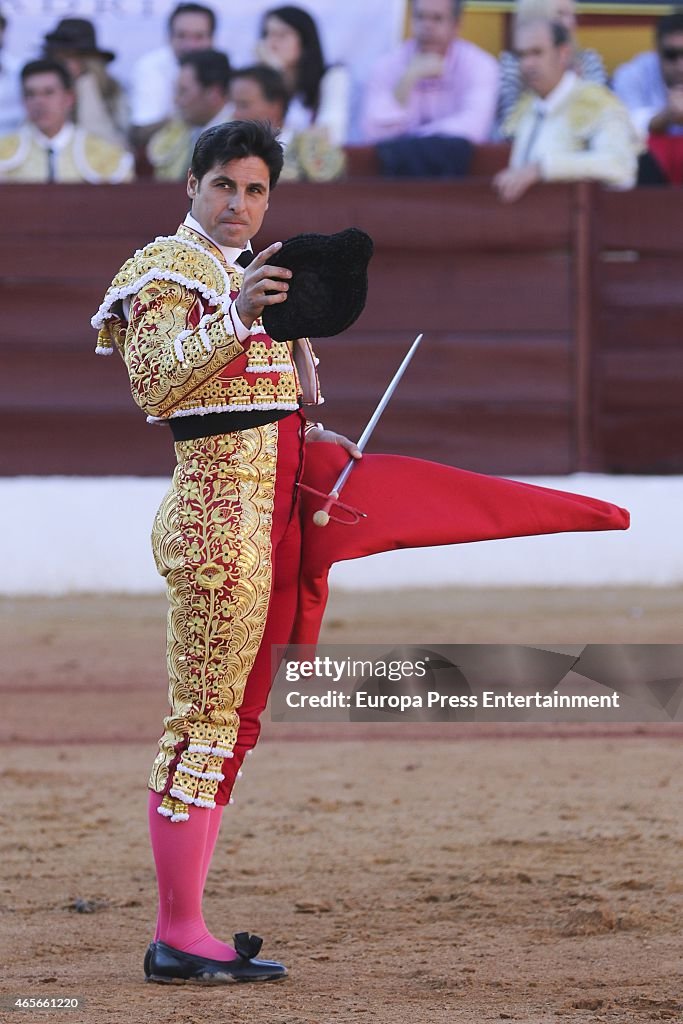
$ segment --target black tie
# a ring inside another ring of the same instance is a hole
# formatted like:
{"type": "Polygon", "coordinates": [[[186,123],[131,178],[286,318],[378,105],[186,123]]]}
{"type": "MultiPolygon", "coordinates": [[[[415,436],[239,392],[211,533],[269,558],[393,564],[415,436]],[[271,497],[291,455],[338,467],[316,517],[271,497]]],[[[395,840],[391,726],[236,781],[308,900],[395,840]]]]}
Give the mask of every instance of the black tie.
{"type": "Polygon", "coordinates": [[[240,253],[235,262],[241,266],[241,267],[246,269],[251,263],[255,259],[255,255],[253,251],[249,250],[245,250],[240,253]]]}
{"type": "Polygon", "coordinates": [[[48,173],[47,182],[53,182],[56,180],[55,165],[56,164],[55,157],[55,150],[50,146],[47,151],[48,161],[48,173]]]}

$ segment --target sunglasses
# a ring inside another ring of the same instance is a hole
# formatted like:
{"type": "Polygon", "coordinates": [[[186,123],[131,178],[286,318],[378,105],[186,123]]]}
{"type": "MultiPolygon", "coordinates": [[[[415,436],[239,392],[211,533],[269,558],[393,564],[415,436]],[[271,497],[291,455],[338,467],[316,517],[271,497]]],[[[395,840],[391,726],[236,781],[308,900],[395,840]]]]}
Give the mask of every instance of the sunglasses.
{"type": "Polygon", "coordinates": [[[662,58],[667,61],[673,62],[683,58],[683,48],[669,47],[663,47],[660,51],[662,58]]]}

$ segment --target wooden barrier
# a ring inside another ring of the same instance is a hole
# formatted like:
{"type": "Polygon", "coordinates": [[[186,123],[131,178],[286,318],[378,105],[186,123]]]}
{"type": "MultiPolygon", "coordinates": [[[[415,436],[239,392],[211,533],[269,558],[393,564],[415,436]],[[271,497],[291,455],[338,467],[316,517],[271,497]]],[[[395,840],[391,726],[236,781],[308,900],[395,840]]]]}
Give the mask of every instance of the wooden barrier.
{"type": "MultiPolygon", "coordinates": [[[[326,405],[315,416],[352,436],[358,434],[413,336],[422,329],[426,340],[378,430],[373,449],[418,455],[476,470],[505,473],[563,473],[582,468],[651,471],[682,471],[681,415],[680,242],[670,231],[683,200],[675,189],[613,194],[586,185],[539,187],[514,207],[498,204],[487,182],[402,182],[362,179],[331,185],[282,184],[275,193],[258,246],[303,231],[335,231],[353,224],[368,231],[375,240],[368,306],[344,337],[317,341],[326,405]],[[648,324],[655,324],[656,343],[649,338],[648,324]]],[[[128,186],[0,186],[0,287],[3,369],[0,379],[0,423],[5,439],[0,458],[0,473],[165,474],[174,460],[167,427],[148,427],[130,398],[125,370],[118,356],[106,359],[92,356],[95,336],[88,323],[119,263],[155,235],[172,232],[187,210],[182,187],[146,182],[128,186]]]]}
{"type": "MultiPolygon", "coordinates": [[[[490,177],[507,166],[509,160],[511,145],[505,142],[482,144],[473,147],[473,153],[468,172],[468,177],[490,177]]],[[[381,174],[381,166],[376,147],[372,145],[345,146],[346,166],[346,175],[348,179],[355,179],[361,177],[373,177],[381,174]]]]}
{"type": "Polygon", "coordinates": [[[591,351],[592,397],[592,465],[618,472],[683,472],[683,235],[674,225],[681,225],[681,192],[667,189],[641,189],[635,194],[595,191],[593,206],[592,273],[590,302],[592,347],[591,351]]]}

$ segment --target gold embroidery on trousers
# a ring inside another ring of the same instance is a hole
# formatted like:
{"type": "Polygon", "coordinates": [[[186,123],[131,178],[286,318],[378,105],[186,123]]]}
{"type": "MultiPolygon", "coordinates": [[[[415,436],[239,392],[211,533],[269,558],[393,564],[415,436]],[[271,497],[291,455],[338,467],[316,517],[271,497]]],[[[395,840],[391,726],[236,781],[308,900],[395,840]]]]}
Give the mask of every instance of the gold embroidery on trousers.
{"type": "Polygon", "coordinates": [[[213,808],[225,757],[231,757],[239,724],[237,711],[243,699],[246,681],[262,639],[269,602],[272,572],[270,542],[275,487],[278,427],[276,423],[239,432],[175,444],[178,461],[171,486],[155,518],[152,535],[153,551],[158,570],[167,580],[169,603],[167,656],[171,713],[165,720],[165,730],[150,778],[150,788],[162,793],[172,783],[159,811],[177,821],[185,820],[190,804],[213,808]]]}

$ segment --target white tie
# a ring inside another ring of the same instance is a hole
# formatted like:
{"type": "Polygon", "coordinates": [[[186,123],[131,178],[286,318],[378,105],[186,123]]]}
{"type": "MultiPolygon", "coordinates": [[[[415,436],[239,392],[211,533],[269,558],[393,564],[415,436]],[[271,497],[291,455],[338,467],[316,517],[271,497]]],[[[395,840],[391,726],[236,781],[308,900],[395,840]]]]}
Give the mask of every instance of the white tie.
{"type": "Polygon", "coordinates": [[[544,109],[537,109],[534,122],[531,129],[524,152],[521,164],[523,166],[527,165],[530,161],[531,155],[539,134],[545,114],[544,109]]]}

